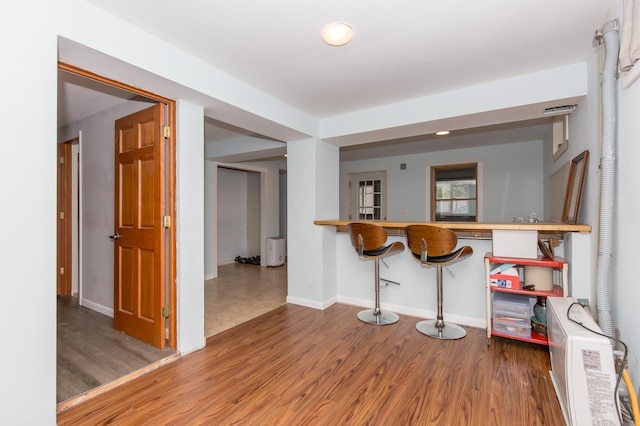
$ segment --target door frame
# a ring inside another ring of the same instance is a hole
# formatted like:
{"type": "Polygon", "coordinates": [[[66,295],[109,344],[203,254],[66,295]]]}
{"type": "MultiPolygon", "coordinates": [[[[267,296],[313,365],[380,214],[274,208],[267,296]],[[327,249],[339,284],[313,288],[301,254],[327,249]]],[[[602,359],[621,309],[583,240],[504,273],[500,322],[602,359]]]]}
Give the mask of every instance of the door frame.
{"type": "Polygon", "coordinates": [[[261,266],[266,266],[266,251],[265,247],[267,235],[266,230],[267,226],[266,199],[266,195],[265,191],[266,185],[266,176],[268,169],[264,168],[232,163],[225,163],[213,161],[214,173],[213,181],[216,183],[212,188],[213,198],[213,226],[216,237],[213,244],[212,257],[212,269],[213,274],[204,278],[206,279],[218,278],[218,242],[217,237],[218,215],[218,200],[217,175],[219,168],[232,169],[247,172],[255,172],[260,174],[260,250],[261,266]]]}
{"type": "Polygon", "coordinates": [[[58,69],[143,96],[159,103],[165,103],[168,117],[167,124],[171,130],[168,139],[168,144],[165,155],[167,159],[166,178],[166,214],[172,218],[172,224],[168,229],[166,253],[167,287],[168,304],[170,308],[170,314],[168,320],[168,344],[171,349],[177,349],[177,315],[176,266],[176,216],[175,199],[176,177],[176,101],[159,95],[97,74],[73,65],[58,60],[58,69]]]}
{"type": "Polygon", "coordinates": [[[73,293],[72,278],[75,274],[72,267],[73,261],[73,255],[72,250],[74,230],[73,229],[73,166],[74,168],[72,151],[73,142],[77,142],[78,138],[72,139],[57,143],[57,154],[58,158],[57,165],[58,170],[57,175],[57,211],[56,215],[57,225],[57,292],[58,296],[68,296],[73,293]]]}
{"type": "MultiPolygon", "coordinates": [[[[62,181],[59,176],[57,182],[57,192],[64,191],[69,199],[68,211],[64,213],[69,215],[68,219],[68,224],[65,228],[63,236],[58,233],[57,256],[60,261],[61,255],[69,257],[65,263],[69,268],[69,276],[70,294],[72,295],[77,292],[81,305],[82,303],[82,291],[80,277],[82,276],[81,271],[81,263],[79,254],[81,253],[81,227],[80,222],[81,218],[79,214],[82,205],[79,188],[81,181],[81,161],[80,150],[82,135],[82,131],[78,131],[78,135],[72,138],[58,143],[60,145],[66,145],[70,146],[68,159],[65,155],[65,161],[69,161],[69,178],[62,181]],[[61,238],[65,238],[68,245],[66,253],[60,253],[61,247],[61,238]]],[[[62,220],[59,216],[57,220],[62,220]]]]}
{"type": "Polygon", "coordinates": [[[358,176],[356,175],[374,175],[378,173],[384,173],[384,181],[382,186],[383,192],[383,218],[380,220],[387,220],[389,213],[389,207],[388,203],[389,199],[389,190],[388,186],[389,176],[389,169],[385,168],[378,168],[380,169],[358,170],[352,170],[344,172],[343,187],[343,218],[351,220],[358,220],[357,218],[349,219],[351,213],[353,213],[352,180],[358,176]]]}

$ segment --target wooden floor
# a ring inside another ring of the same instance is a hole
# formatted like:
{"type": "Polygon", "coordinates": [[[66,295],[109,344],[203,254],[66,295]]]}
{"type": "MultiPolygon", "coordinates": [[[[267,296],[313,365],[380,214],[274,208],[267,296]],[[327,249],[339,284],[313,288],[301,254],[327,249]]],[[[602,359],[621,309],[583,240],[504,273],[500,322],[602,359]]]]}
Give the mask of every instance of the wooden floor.
{"type": "Polygon", "coordinates": [[[285,305],[255,319],[211,337],[206,347],[117,388],[58,414],[58,424],[181,425],[289,425],[310,424],[317,425],[563,425],[563,417],[548,373],[550,366],[547,347],[495,337],[488,348],[484,329],[467,328],[468,335],[461,340],[441,341],[424,336],[415,330],[416,318],[402,316],[398,323],[386,326],[374,326],[360,322],[356,317],[359,308],[337,304],[323,311],[292,305],[285,305]]]}
{"type": "Polygon", "coordinates": [[[169,349],[158,349],[114,329],[112,318],[79,305],[77,296],[64,296],[57,299],[57,341],[56,376],[57,382],[56,397],[59,404],[146,367],[177,352],[169,349]]]}
{"type": "MultiPolygon", "coordinates": [[[[58,409],[62,410],[129,379],[142,374],[162,363],[171,361],[177,352],[167,349],[159,350],[113,329],[113,318],[79,305],[77,297],[65,296],[57,300],[57,396],[58,409]]],[[[286,303],[287,285],[287,275],[286,266],[272,267],[262,267],[254,265],[234,263],[219,266],[217,278],[205,282],[205,336],[208,337],[256,317],[286,303]]]]}

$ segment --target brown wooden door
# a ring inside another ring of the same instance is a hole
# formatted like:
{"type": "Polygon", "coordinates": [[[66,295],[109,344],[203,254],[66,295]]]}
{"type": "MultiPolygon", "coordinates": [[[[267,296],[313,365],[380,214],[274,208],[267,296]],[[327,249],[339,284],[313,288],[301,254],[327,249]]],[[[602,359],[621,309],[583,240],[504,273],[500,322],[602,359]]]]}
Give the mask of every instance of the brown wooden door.
{"type": "Polygon", "coordinates": [[[58,295],[71,295],[72,291],[72,224],[72,166],[72,147],[71,143],[58,143],[57,180],[57,292],[58,295]]]}
{"type": "Polygon", "coordinates": [[[114,328],[159,348],[165,347],[165,320],[162,316],[162,308],[165,303],[165,230],[162,223],[165,201],[165,146],[163,132],[165,113],[163,104],[158,104],[150,108],[117,120],[115,124],[115,188],[114,243],[114,328]]]}

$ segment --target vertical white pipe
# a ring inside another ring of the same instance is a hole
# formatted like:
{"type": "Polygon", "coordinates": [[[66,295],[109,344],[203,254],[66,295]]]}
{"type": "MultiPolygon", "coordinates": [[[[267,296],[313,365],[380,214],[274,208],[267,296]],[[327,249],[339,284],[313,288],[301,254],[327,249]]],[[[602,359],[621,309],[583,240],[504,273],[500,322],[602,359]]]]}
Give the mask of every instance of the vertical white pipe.
{"type": "Polygon", "coordinates": [[[602,129],[601,152],[601,190],[598,257],[596,277],[596,297],[599,326],[608,337],[615,338],[615,333],[611,310],[611,266],[613,258],[613,218],[615,202],[615,162],[616,120],[616,101],[615,96],[617,68],[619,45],[617,24],[604,31],[603,35],[605,50],[605,59],[602,78],[602,129]]]}

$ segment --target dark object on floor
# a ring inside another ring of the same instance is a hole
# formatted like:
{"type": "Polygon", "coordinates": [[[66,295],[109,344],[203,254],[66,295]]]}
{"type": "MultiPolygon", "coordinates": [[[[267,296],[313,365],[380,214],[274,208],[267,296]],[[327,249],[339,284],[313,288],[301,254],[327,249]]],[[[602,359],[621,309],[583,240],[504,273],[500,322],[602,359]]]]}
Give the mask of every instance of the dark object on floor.
{"type": "Polygon", "coordinates": [[[547,325],[540,322],[535,316],[531,316],[531,324],[534,331],[541,336],[546,337],[547,337],[547,325]]]}
{"type": "Polygon", "coordinates": [[[237,256],[235,259],[236,262],[243,264],[247,264],[260,265],[260,256],[255,256],[246,258],[246,257],[237,256]]]}

